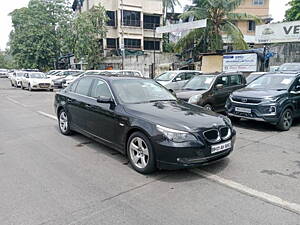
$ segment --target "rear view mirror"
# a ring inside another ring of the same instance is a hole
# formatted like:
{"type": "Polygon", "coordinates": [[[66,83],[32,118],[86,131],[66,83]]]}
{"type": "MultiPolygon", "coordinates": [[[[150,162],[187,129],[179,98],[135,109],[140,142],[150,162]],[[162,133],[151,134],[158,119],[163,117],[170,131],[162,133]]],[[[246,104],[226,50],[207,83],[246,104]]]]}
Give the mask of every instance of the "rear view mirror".
{"type": "Polygon", "coordinates": [[[216,87],[216,89],[220,90],[218,89],[223,89],[224,87],[224,85],[222,84],[217,84],[216,87]]]}
{"type": "Polygon", "coordinates": [[[176,82],[183,80],[179,77],[178,76],[175,80],[175,82],[176,82]]]}
{"type": "Polygon", "coordinates": [[[114,103],[114,102],[111,97],[107,97],[101,96],[97,98],[97,102],[100,103],[106,104],[110,104],[114,103]]]}

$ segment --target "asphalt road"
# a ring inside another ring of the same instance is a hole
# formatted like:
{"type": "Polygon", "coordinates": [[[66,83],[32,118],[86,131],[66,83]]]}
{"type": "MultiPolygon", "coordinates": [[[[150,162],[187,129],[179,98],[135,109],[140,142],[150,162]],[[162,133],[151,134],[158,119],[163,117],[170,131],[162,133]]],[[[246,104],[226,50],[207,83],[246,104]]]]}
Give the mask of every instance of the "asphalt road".
{"type": "Polygon", "coordinates": [[[54,93],[36,91],[30,92],[12,88],[7,79],[0,79],[0,225],[48,225],[52,224],[101,225],[129,224],[134,225],[187,225],[191,224],[200,225],[221,224],[252,225],[257,224],[300,225],[300,121],[297,121],[289,132],[278,132],[273,126],[262,123],[245,121],[235,124],[238,133],[236,149],[230,157],[212,165],[191,170],[169,171],[159,171],[149,176],[144,176],[135,172],[130,166],[125,157],[110,149],[78,134],[68,137],[61,135],[58,130],[57,123],[50,115],[54,115],[53,105],[54,93]]]}

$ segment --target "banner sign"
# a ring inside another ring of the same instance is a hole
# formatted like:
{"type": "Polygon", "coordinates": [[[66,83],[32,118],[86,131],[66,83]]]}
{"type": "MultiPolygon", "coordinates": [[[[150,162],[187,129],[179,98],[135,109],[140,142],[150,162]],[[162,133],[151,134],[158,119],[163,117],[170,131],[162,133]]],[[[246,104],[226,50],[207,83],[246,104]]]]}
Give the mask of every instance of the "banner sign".
{"type": "Polygon", "coordinates": [[[272,24],[260,25],[256,26],[256,43],[260,44],[261,43],[272,43],[293,42],[300,42],[300,21],[293,21],[295,22],[276,23],[272,24]]]}
{"type": "Polygon", "coordinates": [[[185,31],[199,28],[203,28],[207,26],[207,19],[203,19],[205,20],[201,20],[189,22],[176,24],[168,25],[169,26],[157,27],[156,29],[156,33],[160,34],[162,33],[166,33],[181,32],[185,31]]]}
{"type": "Polygon", "coordinates": [[[232,71],[249,72],[253,72],[257,71],[257,67],[258,63],[257,54],[234,54],[230,55],[224,55],[223,58],[223,71],[226,72],[232,71]]]}

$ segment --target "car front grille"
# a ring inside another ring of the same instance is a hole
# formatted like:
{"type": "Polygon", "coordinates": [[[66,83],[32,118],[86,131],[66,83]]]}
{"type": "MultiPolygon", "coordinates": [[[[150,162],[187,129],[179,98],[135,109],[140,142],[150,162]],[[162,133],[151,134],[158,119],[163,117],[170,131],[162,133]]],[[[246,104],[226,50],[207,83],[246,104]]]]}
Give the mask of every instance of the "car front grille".
{"type": "Polygon", "coordinates": [[[48,83],[41,83],[40,82],[39,87],[49,87],[51,85],[48,83]]]}
{"type": "Polygon", "coordinates": [[[257,98],[253,98],[239,97],[235,96],[231,98],[233,99],[232,100],[239,103],[250,104],[257,104],[261,103],[262,100],[257,98]]]}
{"type": "Polygon", "coordinates": [[[203,132],[203,135],[208,142],[212,143],[216,143],[221,141],[222,140],[228,140],[231,136],[231,129],[228,127],[219,127],[221,128],[216,128],[207,130],[203,132]]]}

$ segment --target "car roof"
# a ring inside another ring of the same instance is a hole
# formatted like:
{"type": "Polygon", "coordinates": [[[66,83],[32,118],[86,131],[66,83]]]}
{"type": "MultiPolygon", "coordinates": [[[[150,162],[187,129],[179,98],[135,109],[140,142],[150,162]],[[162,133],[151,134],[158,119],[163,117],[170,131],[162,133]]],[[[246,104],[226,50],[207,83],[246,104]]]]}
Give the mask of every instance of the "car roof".
{"type": "Polygon", "coordinates": [[[149,80],[149,77],[148,79],[143,77],[126,76],[119,76],[111,75],[107,74],[109,75],[86,75],[83,77],[87,77],[100,78],[107,81],[116,80],[134,80],[138,79],[149,80]]]}
{"type": "Polygon", "coordinates": [[[164,73],[169,72],[176,73],[189,72],[193,72],[204,73],[202,71],[194,70],[171,70],[169,71],[165,71],[164,73]]]}

